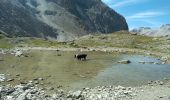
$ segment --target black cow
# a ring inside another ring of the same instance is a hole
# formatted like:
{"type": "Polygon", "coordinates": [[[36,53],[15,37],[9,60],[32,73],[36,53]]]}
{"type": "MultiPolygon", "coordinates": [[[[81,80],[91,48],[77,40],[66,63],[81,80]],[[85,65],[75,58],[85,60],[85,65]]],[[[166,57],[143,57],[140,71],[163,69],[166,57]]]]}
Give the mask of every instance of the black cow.
{"type": "Polygon", "coordinates": [[[86,60],[87,54],[77,54],[73,56],[79,60],[86,60]]]}

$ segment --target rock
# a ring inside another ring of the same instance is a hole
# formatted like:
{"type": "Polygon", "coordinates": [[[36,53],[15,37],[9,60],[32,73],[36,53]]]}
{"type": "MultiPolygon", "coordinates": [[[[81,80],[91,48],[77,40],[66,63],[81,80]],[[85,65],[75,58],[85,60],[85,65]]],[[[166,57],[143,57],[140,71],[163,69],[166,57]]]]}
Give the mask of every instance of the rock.
{"type": "Polygon", "coordinates": [[[124,94],[127,95],[130,93],[128,91],[124,91],[124,94]]]}
{"type": "Polygon", "coordinates": [[[14,81],[14,79],[7,79],[7,83],[8,82],[14,81]]]}
{"type": "Polygon", "coordinates": [[[68,98],[72,97],[73,98],[79,99],[81,97],[81,93],[83,92],[80,91],[75,91],[77,92],[73,92],[69,97],[68,95],[68,98]]]}
{"type": "Polygon", "coordinates": [[[14,99],[13,96],[6,96],[6,100],[13,100],[14,99]]]}
{"type": "Polygon", "coordinates": [[[118,62],[118,63],[124,64],[128,64],[132,62],[129,60],[123,60],[118,62]]]}
{"type": "Polygon", "coordinates": [[[15,55],[16,57],[20,57],[23,53],[22,51],[16,51],[15,55]]]}
{"type": "Polygon", "coordinates": [[[25,81],[21,81],[20,84],[27,84],[27,82],[25,81]]]}
{"type": "Polygon", "coordinates": [[[148,55],[153,55],[150,53],[145,53],[148,55]]]}
{"type": "Polygon", "coordinates": [[[162,62],[161,64],[166,64],[166,62],[162,62]]]}
{"type": "Polygon", "coordinates": [[[0,54],[6,54],[6,52],[5,51],[1,49],[0,52],[0,54]]]}
{"type": "Polygon", "coordinates": [[[34,84],[39,84],[39,81],[34,81],[34,84]]]}
{"type": "Polygon", "coordinates": [[[161,96],[158,96],[159,99],[160,97],[160,99],[165,97],[161,96]]]}
{"type": "Polygon", "coordinates": [[[139,63],[143,64],[147,63],[144,61],[139,61],[139,63]]]}
{"type": "Polygon", "coordinates": [[[29,92],[29,90],[26,90],[26,91],[19,95],[16,99],[17,100],[27,100],[27,97],[26,97],[29,92]]]}
{"type": "Polygon", "coordinates": [[[152,81],[148,81],[148,84],[152,84],[154,82],[152,81]]]}
{"type": "Polygon", "coordinates": [[[29,55],[28,54],[24,54],[24,57],[29,57],[29,55]]]}
{"type": "Polygon", "coordinates": [[[20,74],[16,74],[16,76],[20,76],[20,74]]]}
{"type": "Polygon", "coordinates": [[[131,32],[132,35],[139,35],[135,32],[131,32]]]}
{"type": "Polygon", "coordinates": [[[59,85],[58,87],[57,85],[57,88],[61,88],[62,86],[63,85],[59,85]]]}
{"type": "Polygon", "coordinates": [[[161,60],[165,61],[168,60],[168,57],[164,56],[160,58],[162,59],[161,60]]]}
{"type": "Polygon", "coordinates": [[[163,85],[164,84],[161,80],[161,82],[159,82],[159,85],[163,85]]]}
{"type": "Polygon", "coordinates": [[[40,81],[44,80],[44,79],[40,77],[40,78],[37,79],[40,81]]]}
{"type": "Polygon", "coordinates": [[[55,94],[53,94],[52,97],[52,99],[57,100],[58,98],[59,97],[55,94]]]}
{"type": "Polygon", "coordinates": [[[48,90],[54,90],[54,88],[53,87],[49,87],[48,90]]]}
{"type": "Polygon", "coordinates": [[[8,95],[14,92],[16,90],[14,88],[10,88],[6,91],[7,95],[8,95]]]}
{"type": "Polygon", "coordinates": [[[82,78],[86,78],[86,76],[80,75],[78,75],[82,78]]]}
{"type": "Polygon", "coordinates": [[[158,64],[157,65],[161,63],[157,62],[154,62],[154,64],[158,64]]]}
{"type": "Polygon", "coordinates": [[[0,82],[4,82],[6,79],[5,74],[0,74],[0,82]]]}

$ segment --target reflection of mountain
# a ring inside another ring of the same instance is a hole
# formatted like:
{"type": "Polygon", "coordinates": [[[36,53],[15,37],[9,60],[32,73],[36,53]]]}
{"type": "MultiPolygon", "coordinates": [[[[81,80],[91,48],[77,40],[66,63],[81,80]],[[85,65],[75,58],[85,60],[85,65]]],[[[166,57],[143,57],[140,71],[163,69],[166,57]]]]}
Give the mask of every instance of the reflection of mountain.
{"type": "Polygon", "coordinates": [[[170,36],[170,24],[164,24],[166,25],[162,25],[159,29],[152,29],[148,27],[141,27],[138,29],[134,29],[130,32],[135,32],[139,34],[153,36],[170,36]]]}
{"type": "Polygon", "coordinates": [[[120,15],[113,10],[111,9],[107,6],[100,0],[1,0],[0,5],[0,30],[1,30],[13,36],[22,36],[43,37],[57,37],[63,39],[73,38],[76,36],[80,36],[91,33],[108,33],[121,30],[128,30],[128,27],[126,21],[123,16],[120,15]]]}

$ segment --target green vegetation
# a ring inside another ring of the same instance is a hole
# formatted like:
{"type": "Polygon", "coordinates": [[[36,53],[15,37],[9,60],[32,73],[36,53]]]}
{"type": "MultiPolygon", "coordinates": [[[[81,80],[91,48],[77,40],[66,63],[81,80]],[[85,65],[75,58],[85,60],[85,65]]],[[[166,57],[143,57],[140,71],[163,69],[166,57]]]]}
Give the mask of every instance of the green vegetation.
{"type": "MultiPolygon", "coordinates": [[[[34,38],[34,39],[29,40],[28,42],[29,46],[38,47],[59,47],[63,44],[61,43],[60,43],[56,41],[47,40],[39,39],[34,38]]],[[[63,45],[63,46],[64,46],[65,45],[63,45]]]]}
{"type": "Polygon", "coordinates": [[[8,39],[2,39],[1,37],[0,42],[0,48],[2,48],[6,49],[14,47],[12,44],[13,43],[10,43],[8,39]]]}
{"type": "Polygon", "coordinates": [[[133,35],[127,32],[118,32],[116,33],[104,35],[88,36],[81,38],[75,42],[80,46],[96,47],[100,46],[113,47],[119,47],[124,48],[122,47],[129,48],[144,48],[142,49],[148,48],[148,45],[149,47],[151,43],[155,43],[156,42],[152,37],[142,36],[137,35],[133,35]]]}
{"type": "Polygon", "coordinates": [[[167,42],[164,38],[158,37],[157,38],[145,36],[139,35],[135,35],[128,32],[115,32],[117,33],[109,34],[104,34],[92,36],[91,35],[87,36],[85,36],[75,41],[75,44],[79,46],[80,47],[110,47],[127,48],[133,48],[147,50],[152,50],[156,51],[167,52],[166,50],[169,48],[165,48],[170,44],[170,42],[167,42]],[[164,46],[164,50],[163,48],[162,46],[164,46]]]}
{"type": "Polygon", "coordinates": [[[170,41],[167,40],[163,37],[157,37],[157,38],[145,36],[132,34],[128,32],[125,32],[121,31],[123,32],[118,32],[110,34],[102,34],[90,35],[84,36],[76,40],[67,42],[59,42],[52,40],[46,40],[38,38],[5,38],[2,36],[0,36],[0,48],[9,48],[17,46],[18,47],[58,47],[56,48],[61,47],[67,48],[72,47],[79,48],[98,47],[109,47],[128,48],[133,48],[146,50],[150,50],[164,52],[170,51],[169,47],[170,41]]]}

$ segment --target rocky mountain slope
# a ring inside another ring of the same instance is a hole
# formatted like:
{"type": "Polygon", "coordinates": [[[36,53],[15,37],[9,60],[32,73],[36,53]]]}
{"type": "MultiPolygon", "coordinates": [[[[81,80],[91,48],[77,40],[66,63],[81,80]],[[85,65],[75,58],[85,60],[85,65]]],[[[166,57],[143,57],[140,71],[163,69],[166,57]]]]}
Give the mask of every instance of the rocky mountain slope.
{"type": "Polygon", "coordinates": [[[142,35],[157,36],[170,36],[170,24],[164,24],[166,25],[162,25],[159,29],[152,29],[148,27],[141,27],[137,29],[134,29],[130,32],[134,32],[142,35]]]}
{"type": "Polygon", "coordinates": [[[92,33],[109,33],[121,30],[128,30],[128,26],[124,17],[119,14],[110,8],[106,5],[100,0],[1,0],[0,5],[0,30],[10,35],[11,36],[21,36],[42,37],[50,37],[57,38],[60,40],[65,40],[70,39],[87,34],[92,33]]]}

